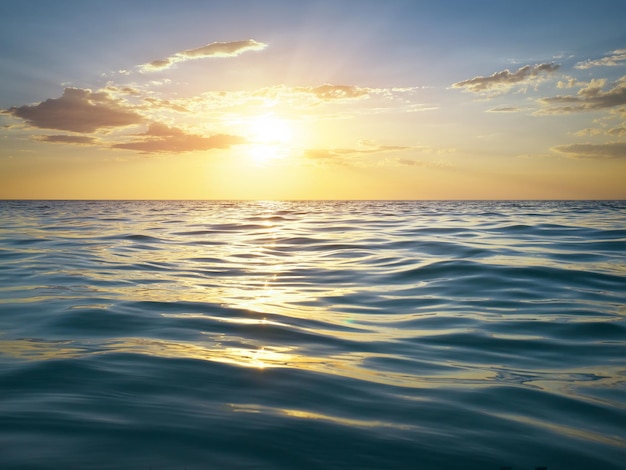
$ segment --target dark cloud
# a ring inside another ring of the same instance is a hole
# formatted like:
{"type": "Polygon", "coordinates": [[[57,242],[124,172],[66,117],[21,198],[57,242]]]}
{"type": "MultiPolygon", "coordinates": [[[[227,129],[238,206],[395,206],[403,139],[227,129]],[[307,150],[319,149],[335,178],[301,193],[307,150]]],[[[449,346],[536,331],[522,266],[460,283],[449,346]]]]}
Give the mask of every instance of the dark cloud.
{"type": "Polygon", "coordinates": [[[593,80],[583,88],[575,95],[560,95],[539,100],[543,104],[549,107],[541,111],[537,114],[561,114],[580,111],[599,110],[626,105],[626,75],[618,81],[614,87],[606,91],[602,89],[606,82],[605,80],[593,80]]]}
{"type": "Polygon", "coordinates": [[[111,98],[107,92],[93,92],[88,89],[66,88],[61,98],[47,100],[35,105],[27,105],[10,108],[5,112],[25,120],[31,125],[38,128],[59,130],[82,133],[91,133],[103,128],[112,127],[123,127],[141,122],[142,117],[133,111],[124,107],[117,101],[111,98]]]}
{"type": "Polygon", "coordinates": [[[132,150],[147,153],[189,152],[192,151],[218,149],[225,149],[235,145],[247,143],[244,138],[237,136],[222,134],[206,137],[200,135],[187,133],[183,130],[175,127],[170,127],[160,123],[152,123],[145,133],[135,135],[138,139],[131,142],[115,144],[111,148],[132,150]]]}
{"type": "Polygon", "coordinates": [[[252,39],[247,40],[228,42],[215,42],[198,48],[185,50],[177,53],[167,58],[155,60],[141,66],[141,70],[145,72],[156,71],[166,69],[177,63],[192,60],[215,57],[233,57],[241,54],[247,51],[258,51],[267,47],[267,45],[256,41],[252,39]]]}
{"type": "Polygon", "coordinates": [[[91,137],[85,136],[61,135],[46,135],[44,136],[40,136],[36,139],[43,142],[54,143],[63,143],[76,144],[87,145],[96,143],[95,139],[91,137]]]}
{"type": "Polygon", "coordinates": [[[154,60],[147,64],[142,65],[142,70],[147,71],[154,71],[168,68],[177,61],[173,59],[168,58],[166,59],[160,59],[154,60]]]}
{"type": "Polygon", "coordinates": [[[513,72],[506,70],[498,72],[486,77],[480,76],[453,84],[452,88],[458,88],[475,93],[481,93],[491,91],[498,91],[505,92],[517,85],[527,83],[536,79],[543,74],[551,74],[560,68],[560,65],[552,63],[545,63],[536,65],[526,65],[513,72]]]}
{"type": "Polygon", "coordinates": [[[610,142],[612,143],[598,144],[570,144],[557,146],[552,149],[573,158],[598,159],[611,159],[626,158],[626,142],[610,142]]]}

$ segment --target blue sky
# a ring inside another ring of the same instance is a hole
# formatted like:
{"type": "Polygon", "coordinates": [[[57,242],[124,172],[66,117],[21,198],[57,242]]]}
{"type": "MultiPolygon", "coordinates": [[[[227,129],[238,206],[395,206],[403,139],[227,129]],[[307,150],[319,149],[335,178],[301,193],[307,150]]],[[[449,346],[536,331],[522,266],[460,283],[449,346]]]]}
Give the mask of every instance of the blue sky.
{"type": "Polygon", "coordinates": [[[626,3],[622,1],[573,2],[417,1],[113,1],[105,2],[20,0],[0,3],[0,110],[0,197],[161,198],[408,199],[505,198],[626,198],[626,148],[626,3]]]}

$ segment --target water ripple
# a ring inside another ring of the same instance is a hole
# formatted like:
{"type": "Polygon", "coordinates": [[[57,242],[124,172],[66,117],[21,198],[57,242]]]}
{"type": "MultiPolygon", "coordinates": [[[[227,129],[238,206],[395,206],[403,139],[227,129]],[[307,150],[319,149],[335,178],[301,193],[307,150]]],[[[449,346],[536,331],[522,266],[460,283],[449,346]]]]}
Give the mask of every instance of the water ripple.
{"type": "Polygon", "coordinates": [[[626,205],[623,201],[413,202],[355,201],[338,202],[66,201],[1,201],[0,210],[0,458],[3,468],[416,468],[590,468],[619,469],[626,458],[626,304],[626,205]]]}

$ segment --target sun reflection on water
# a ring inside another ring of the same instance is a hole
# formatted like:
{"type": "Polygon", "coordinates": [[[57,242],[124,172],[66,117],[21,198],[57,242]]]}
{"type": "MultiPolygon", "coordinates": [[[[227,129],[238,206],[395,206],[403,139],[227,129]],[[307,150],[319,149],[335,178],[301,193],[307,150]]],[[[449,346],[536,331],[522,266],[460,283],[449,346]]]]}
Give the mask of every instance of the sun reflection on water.
{"type": "Polygon", "coordinates": [[[342,426],[362,428],[392,428],[406,430],[418,428],[415,426],[410,426],[405,424],[388,422],[375,420],[368,420],[354,419],[297,409],[281,408],[277,408],[253,404],[241,404],[231,403],[229,406],[233,412],[242,413],[262,413],[268,415],[281,415],[304,420],[312,420],[327,421],[342,426]]]}

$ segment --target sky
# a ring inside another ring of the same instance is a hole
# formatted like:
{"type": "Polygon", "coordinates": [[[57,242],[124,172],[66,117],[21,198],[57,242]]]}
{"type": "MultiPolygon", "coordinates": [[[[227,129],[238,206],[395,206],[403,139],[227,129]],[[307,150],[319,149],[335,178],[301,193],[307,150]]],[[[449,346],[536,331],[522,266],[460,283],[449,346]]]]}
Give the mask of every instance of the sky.
{"type": "Polygon", "coordinates": [[[0,10],[0,199],[626,199],[626,2],[622,0],[568,1],[366,0],[93,1],[2,0],[0,10]]]}

